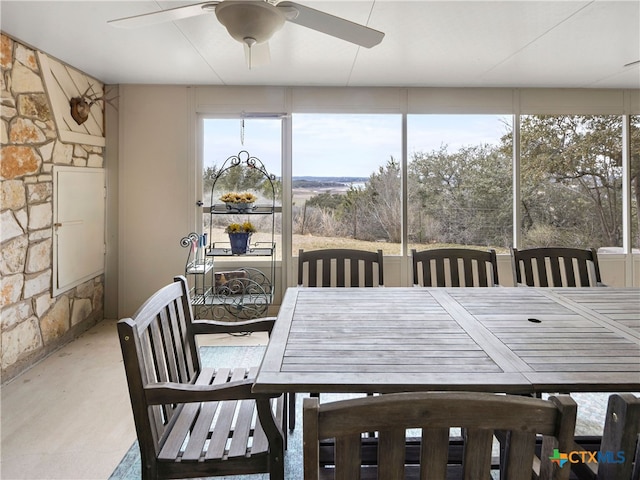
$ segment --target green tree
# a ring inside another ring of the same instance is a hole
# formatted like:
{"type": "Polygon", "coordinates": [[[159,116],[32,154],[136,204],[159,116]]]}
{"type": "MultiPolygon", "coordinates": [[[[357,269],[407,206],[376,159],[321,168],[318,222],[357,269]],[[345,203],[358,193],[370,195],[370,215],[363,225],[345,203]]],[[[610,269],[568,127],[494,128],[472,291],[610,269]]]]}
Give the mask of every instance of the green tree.
{"type": "Polygon", "coordinates": [[[366,203],[366,196],[363,188],[352,185],[351,184],[345,195],[342,196],[342,200],[337,211],[337,219],[342,222],[344,229],[351,234],[352,238],[357,238],[360,233],[359,227],[360,221],[360,217],[359,213],[364,210],[366,203]]]}
{"type": "Polygon", "coordinates": [[[344,195],[335,193],[328,192],[324,192],[311,197],[306,203],[308,207],[314,207],[327,210],[335,211],[340,207],[344,200],[344,195]]]}
{"type": "Polygon", "coordinates": [[[400,243],[401,239],[401,178],[400,164],[392,156],[387,164],[379,167],[378,171],[371,174],[363,192],[365,199],[365,209],[359,209],[358,223],[360,235],[363,239],[374,240],[382,239],[395,243],[400,243]]]}
{"type": "Polygon", "coordinates": [[[247,165],[227,166],[223,169],[213,165],[205,168],[203,174],[203,187],[206,194],[215,188],[212,201],[215,202],[220,195],[227,192],[241,192],[248,191],[254,193],[259,197],[262,197],[262,203],[272,201],[274,194],[276,200],[281,199],[282,193],[282,184],[280,180],[267,178],[267,175],[258,169],[247,165]]]}
{"type": "Polygon", "coordinates": [[[220,171],[215,187],[221,191],[261,191],[266,176],[258,169],[242,165],[230,167],[220,171]]]}
{"type": "Polygon", "coordinates": [[[507,245],[511,237],[511,158],[502,154],[497,148],[489,145],[463,147],[455,153],[448,153],[448,146],[442,146],[438,151],[413,153],[409,163],[409,230],[412,234],[410,240],[424,243],[437,242],[473,245],[507,245]]]}
{"type": "MultiPolygon", "coordinates": [[[[522,116],[521,127],[521,170],[523,231],[527,242],[527,234],[543,231],[545,226],[551,226],[564,232],[564,236],[557,240],[571,246],[621,246],[622,226],[622,116],[544,115],[522,116]]],[[[631,172],[637,186],[638,167],[631,172]]],[[[545,241],[534,236],[538,244],[545,241]]]]}
{"type": "Polygon", "coordinates": [[[203,175],[203,189],[205,194],[210,193],[213,183],[219,172],[218,167],[214,164],[213,166],[208,166],[204,168],[203,175]]]}

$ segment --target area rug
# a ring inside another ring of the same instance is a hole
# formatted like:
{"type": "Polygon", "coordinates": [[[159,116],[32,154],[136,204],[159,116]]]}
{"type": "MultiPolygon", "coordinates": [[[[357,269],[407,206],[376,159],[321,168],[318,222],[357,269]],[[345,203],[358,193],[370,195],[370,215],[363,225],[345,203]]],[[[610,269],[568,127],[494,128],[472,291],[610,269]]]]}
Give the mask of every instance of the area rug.
{"type": "MultiPolygon", "coordinates": [[[[260,364],[265,350],[264,346],[205,346],[200,348],[201,361],[203,366],[214,366],[218,368],[244,366],[256,366],[260,364]]],[[[289,479],[302,479],[302,429],[298,427],[289,437],[288,447],[285,457],[285,471],[289,479]]],[[[113,480],[139,480],[141,476],[141,465],[138,445],[136,440],[108,479],[113,480]]],[[[239,480],[243,479],[250,480],[269,480],[269,474],[256,474],[252,475],[238,475],[227,477],[214,477],[221,480],[239,480]]],[[[302,396],[298,394],[296,413],[298,415],[297,426],[301,425],[302,396]]]]}

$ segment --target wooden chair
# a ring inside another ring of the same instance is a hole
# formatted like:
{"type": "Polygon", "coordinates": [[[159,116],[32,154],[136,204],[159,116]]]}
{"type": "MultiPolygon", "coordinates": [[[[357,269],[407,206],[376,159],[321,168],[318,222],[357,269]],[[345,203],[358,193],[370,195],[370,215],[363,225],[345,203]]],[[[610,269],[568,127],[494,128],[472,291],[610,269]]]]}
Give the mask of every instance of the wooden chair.
{"type": "Polygon", "coordinates": [[[457,287],[476,287],[498,286],[498,279],[497,258],[495,250],[491,249],[487,251],[461,248],[448,248],[417,251],[412,248],[413,270],[413,285],[429,287],[433,286],[442,287],[448,286],[457,287]],[[432,278],[435,274],[435,285],[432,278]],[[459,274],[462,266],[462,276],[459,274]]]}
{"type": "Polygon", "coordinates": [[[330,249],[310,251],[304,251],[300,248],[298,259],[298,285],[312,287],[364,287],[383,286],[384,282],[383,267],[383,254],[381,249],[375,252],[351,249],[330,249]]]}
{"type": "MultiPolygon", "coordinates": [[[[599,461],[595,462],[591,461],[581,462],[573,464],[573,474],[580,480],[638,480],[640,476],[640,444],[637,439],[640,434],[640,399],[632,394],[613,394],[609,398],[602,438],[600,445],[593,451],[598,452],[595,456],[599,461]]],[[[582,444],[575,444],[572,451],[584,451],[585,449],[582,444]]]]}
{"type": "Polygon", "coordinates": [[[141,456],[143,479],[189,478],[269,472],[272,480],[284,479],[283,397],[271,399],[277,395],[253,394],[251,390],[258,368],[215,369],[202,367],[194,335],[226,332],[271,331],[275,319],[261,319],[233,323],[193,319],[187,283],[185,277],[176,277],[173,283],[159,290],[144,303],[133,317],[120,320],[117,325],[141,456]]]}
{"type": "Polygon", "coordinates": [[[602,284],[596,249],[583,249],[560,247],[546,247],[521,250],[511,247],[511,253],[512,265],[515,285],[521,285],[547,287],[606,286],[602,284]]]}
{"type": "Polygon", "coordinates": [[[387,479],[426,478],[443,479],[455,469],[462,470],[464,479],[490,479],[493,433],[497,430],[508,432],[508,444],[501,469],[508,480],[530,480],[534,471],[542,479],[568,479],[571,466],[568,462],[561,468],[551,460],[555,448],[560,452],[568,452],[573,443],[576,413],[576,403],[568,396],[552,397],[546,400],[516,396],[466,392],[448,393],[395,393],[321,404],[314,398],[305,399],[303,416],[304,480],[378,478],[387,479]],[[461,427],[465,433],[464,453],[461,466],[448,465],[450,427],[461,427]],[[422,429],[421,451],[419,465],[406,466],[406,429],[422,429]],[[361,458],[362,432],[378,431],[377,462],[373,465],[362,465],[361,458]],[[335,464],[328,468],[320,468],[319,442],[324,439],[335,439],[335,464]],[[541,457],[535,456],[536,434],[543,434],[541,457]]]}
{"type": "MultiPolygon", "coordinates": [[[[300,248],[298,258],[298,286],[315,287],[371,287],[384,285],[383,262],[383,253],[381,249],[375,252],[352,249],[330,249],[306,251],[300,248]]],[[[290,393],[289,398],[289,418],[288,423],[291,430],[295,429],[295,393],[290,393]]],[[[318,393],[311,394],[319,397],[318,393]]]]}

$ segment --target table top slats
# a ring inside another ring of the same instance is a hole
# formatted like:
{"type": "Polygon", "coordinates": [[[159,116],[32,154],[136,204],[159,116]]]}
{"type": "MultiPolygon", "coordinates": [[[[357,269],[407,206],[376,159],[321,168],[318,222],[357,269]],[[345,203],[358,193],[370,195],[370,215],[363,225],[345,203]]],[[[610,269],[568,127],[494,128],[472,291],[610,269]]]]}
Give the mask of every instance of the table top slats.
{"type": "Polygon", "coordinates": [[[465,390],[516,393],[571,391],[640,391],[640,289],[594,288],[416,288],[410,287],[358,288],[297,288],[288,288],[253,390],[264,392],[380,392],[434,390],[465,390]]]}

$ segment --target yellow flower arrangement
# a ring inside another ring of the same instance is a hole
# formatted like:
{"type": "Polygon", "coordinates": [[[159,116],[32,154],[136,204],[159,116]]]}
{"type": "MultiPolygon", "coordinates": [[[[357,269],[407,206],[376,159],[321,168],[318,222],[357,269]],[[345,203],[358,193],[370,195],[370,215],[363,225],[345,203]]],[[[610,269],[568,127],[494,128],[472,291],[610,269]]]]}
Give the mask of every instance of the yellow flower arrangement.
{"type": "Polygon", "coordinates": [[[241,224],[237,223],[232,223],[228,225],[225,229],[225,233],[231,234],[232,233],[252,233],[256,232],[256,229],[251,222],[247,221],[241,224]]]}
{"type": "Polygon", "coordinates": [[[238,193],[234,192],[228,192],[221,196],[220,200],[225,203],[244,203],[249,204],[254,202],[258,199],[256,196],[249,192],[238,193]]]}

